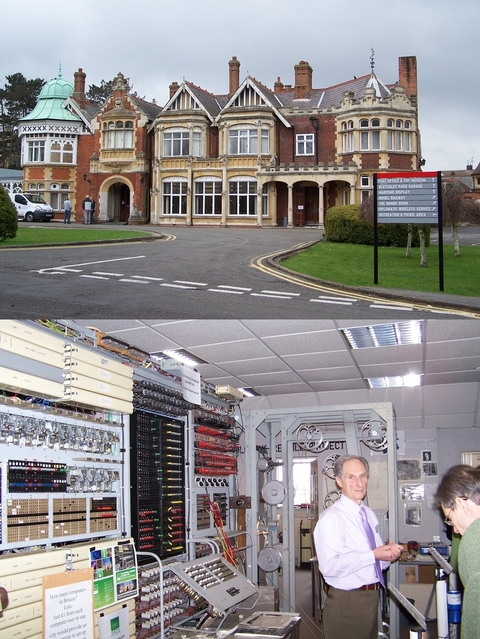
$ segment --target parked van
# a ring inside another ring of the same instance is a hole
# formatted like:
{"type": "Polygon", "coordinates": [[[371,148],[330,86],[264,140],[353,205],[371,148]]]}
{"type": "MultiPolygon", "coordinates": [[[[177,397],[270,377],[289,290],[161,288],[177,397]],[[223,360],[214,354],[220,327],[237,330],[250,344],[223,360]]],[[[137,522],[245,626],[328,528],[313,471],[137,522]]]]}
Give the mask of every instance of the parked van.
{"type": "Polygon", "coordinates": [[[23,193],[8,193],[17,211],[17,220],[25,220],[26,222],[43,221],[49,221],[53,218],[54,214],[52,207],[47,204],[43,198],[35,194],[23,193]]]}

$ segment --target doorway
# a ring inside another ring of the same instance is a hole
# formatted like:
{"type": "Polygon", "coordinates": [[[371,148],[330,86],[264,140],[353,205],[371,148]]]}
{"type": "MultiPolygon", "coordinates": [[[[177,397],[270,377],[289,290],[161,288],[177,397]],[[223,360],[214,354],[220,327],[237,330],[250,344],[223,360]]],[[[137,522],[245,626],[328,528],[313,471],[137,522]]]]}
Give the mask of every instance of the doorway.
{"type": "Polygon", "coordinates": [[[130,189],[125,183],[117,182],[110,187],[108,193],[108,217],[109,221],[128,224],[130,213],[130,189]]]}

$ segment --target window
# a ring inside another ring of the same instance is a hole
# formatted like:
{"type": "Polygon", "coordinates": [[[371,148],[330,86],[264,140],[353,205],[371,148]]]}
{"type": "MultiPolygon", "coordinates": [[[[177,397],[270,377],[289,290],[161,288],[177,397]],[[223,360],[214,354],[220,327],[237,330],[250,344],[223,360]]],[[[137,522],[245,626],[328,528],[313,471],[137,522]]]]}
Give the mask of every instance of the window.
{"type": "MultiPolygon", "coordinates": [[[[259,153],[258,140],[258,129],[237,128],[239,129],[231,129],[229,132],[229,155],[249,154],[252,155],[259,153]]],[[[269,152],[269,132],[266,128],[260,130],[260,154],[266,154],[269,152]]]]}
{"type": "Polygon", "coordinates": [[[103,123],[103,138],[102,140],[103,148],[108,149],[114,149],[133,148],[133,135],[134,123],[131,121],[118,121],[114,122],[103,123]]]}
{"type": "Polygon", "coordinates": [[[187,181],[171,180],[165,180],[163,183],[163,215],[186,215],[187,181]]]}
{"type": "Polygon", "coordinates": [[[189,156],[189,131],[175,131],[173,132],[166,132],[164,135],[164,155],[168,157],[175,156],[189,156]]]}
{"type": "Polygon", "coordinates": [[[53,140],[50,145],[50,162],[55,163],[73,163],[73,144],[71,141],[59,140],[53,140]]]}
{"type": "Polygon", "coordinates": [[[268,216],[269,214],[269,191],[268,184],[264,184],[262,190],[262,216],[268,216]]]}
{"type": "Polygon", "coordinates": [[[362,175],[361,178],[361,187],[364,188],[368,188],[370,185],[370,179],[368,175],[362,175]]]}
{"type": "Polygon", "coordinates": [[[343,151],[344,153],[353,152],[354,150],[354,136],[353,131],[349,131],[348,133],[344,133],[343,136],[343,151]]]}
{"type": "Polygon", "coordinates": [[[256,154],[258,146],[257,143],[257,129],[240,129],[236,130],[230,130],[229,135],[229,154],[233,155],[242,154],[256,154]]]}
{"type": "Polygon", "coordinates": [[[257,182],[248,178],[237,178],[239,179],[229,181],[229,215],[256,215],[256,194],[257,182]]]}
{"type": "MultiPolygon", "coordinates": [[[[59,210],[60,209],[59,204],[59,193],[57,192],[51,192],[50,195],[50,203],[51,207],[55,210],[59,210]]],[[[52,190],[54,186],[57,186],[52,184],[51,186],[52,190]]]]}
{"type": "Polygon", "coordinates": [[[390,151],[400,151],[411,152],[412,146],[412,134],[409,130],[411,127],[411,122],[407,120],[407,121],[388,119],[387,122],[387,127],[390,127],[387,131],[387,149],[390,151]]]}
{"type": "Polygon", "coordinates": [[[213,181],[209,180],[199,180],[195,182],[195,215],[221,215],[222,209],[222,184],[221,180],[213,181]]]}
{"type": "Polygon", "coordinates": [[[296,139],[296,155],[314,155],[314,134],[312,133],[310,134],[297,134],[296,139]]]}
{"type": "Polygon", "coordinates": [[[191,155],[196,156],[200,156],[201,131],[192,131],[191,152],[190,151],[190,131],[186,129],[178,129],[164,132],[164,157],[170,157],[187,156],[191,155]]]}
{"type": "Polygon", "coordinates": [[[365,129],[372,129],[371,131],[365,130],[360,132],[360,150],[364,151],[371,150],[380,150],[380,130],[373,130],[380,127],[380,119],[374,117],[371,121],[364,119],[360,120],[360,128],[365,129]]]}
{"type": "Polygon", "coordinates": [[[360,134],[360,149],[363,150],[368,150],[369,148],[369,133],[366,131],[362,131],[360,134]]]}
{"type": "Polygon", "coordinates": [[[33,140],[28,142],[28,162],[45,162],[45,140],[33,140]]]}

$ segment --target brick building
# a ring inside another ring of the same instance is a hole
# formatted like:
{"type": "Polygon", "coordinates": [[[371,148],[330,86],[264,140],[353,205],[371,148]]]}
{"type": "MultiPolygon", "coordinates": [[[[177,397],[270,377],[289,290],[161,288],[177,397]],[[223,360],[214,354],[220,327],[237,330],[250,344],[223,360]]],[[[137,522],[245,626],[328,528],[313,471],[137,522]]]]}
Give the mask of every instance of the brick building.
{"type": "Polygon", "coordinates": [[[229,226],[317,226],[323,224],[326,209],[336,204],[358,203],[373,187],[372,175],[378,171],[417,170],[421,163],[417,107],[417,74],[415,57],[399,57],[398,80],[384,85],[375,74],[372,60],[370,73],[330,87],[313,88],[313,69],[305,60],[294,66],[294,85],[283,84],[279,77],[271,89],[249,75],[241,81],[240,63],[235,56],[228,62],[228,93],[217,96],[189,82],[171,83],[169,99],[163,108],[130,95],[122,73],[115,78],[113,93],[102,108],[87,102],[85,95],[85,73],[80,69],[75,74],[74,86],[59,77],[43,86],[36,109],[20,122],[25,189],[41,193],[60,212],[65,193],[70,193],[78,217],[82,201],[87,194],[97,201],[96,220],[135,223],[229,226]]]}
{"type": "Polygon", "coordinates": [[[112,95],[102,107],[87,101],[85,93],[86,74],[80,68],[74,75],[74,86],[60,76],[43,86],[35,109],[20,121],[19,132],[22,142],[22,163],[24,175],[24,190],[40,194],[60,216],[66,195],[70,195],[76,219],[82,219],[82,201],[88,194],[97,202],[95,220],[101,222],[115,221],[120,222],[143,223],[148,221],[149,201],[150,145],[152,141],[147,129],[159,112],[161,107],[128,94],[126,80],[120,72],[114,80],[112,95]]]}
{"type": "Polygon", "coordinates": [[[338,204],[358,203],[373,187],[372,177],[375,172],[417,170],[420,164],[420,142],[417,113],[417,83],[416,60],[413,56],[399,58],[399,80],[387,86],[377,78],[373,68],[369,74],[334,86],[318,89],[313,88],[313,69],[304,60],[295,66],[295,85],[284,85],[279,78],[271,90],[250,75],[240,82],[240,63],[234,56],[229,63],[229,93],[224,95],[214,95],[187,81],[170,85],[170,99],[155,120],[153,127],[155,152],[152,172],[151,223],[192,225],[317,226],[323,224],[326,208],[338,204]]]}

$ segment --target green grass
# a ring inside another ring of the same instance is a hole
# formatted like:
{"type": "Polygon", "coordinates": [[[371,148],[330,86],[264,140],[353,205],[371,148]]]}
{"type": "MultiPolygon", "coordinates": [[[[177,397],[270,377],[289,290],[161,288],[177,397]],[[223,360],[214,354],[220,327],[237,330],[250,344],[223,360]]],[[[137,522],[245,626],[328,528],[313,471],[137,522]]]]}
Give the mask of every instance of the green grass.
{"type": "Polygon", "coordinates": [[[19,224],[16,238],[0,242],[0,248],[11,246],[25,246],[39,244],[44,244],[76,242],[89,242],[103,240],[113,240],[126,239],[140,237],[149,237],[150,234],[139,231],[134,231],[107,229],[93,229],[54,227],[48,225],[42,228],[32,227],[24,228],[19,224]]]}
{"type": "MultiPolygon", "coordinates": [[[[369,246],[324,242],[320,242],[303,252],[283,260],[282,265],[294,271],[328,281],[354,286],[362,286],[374,287],[374,248],[369,246]]],[[[378,247],[378,286],[383,288],[400,289],[414,291],[439,292],[438,246],[427,247],[428,267],[420,268],[420,250],[414,247],[411,258],[405,258],[405,248],[391,247],[378,247]]],[[[480,296],[480,248],[472,246],[460,246],[461,258],[454,257],[453,245],[444,245],[444,293],[467,296],[480,296]]]]}

